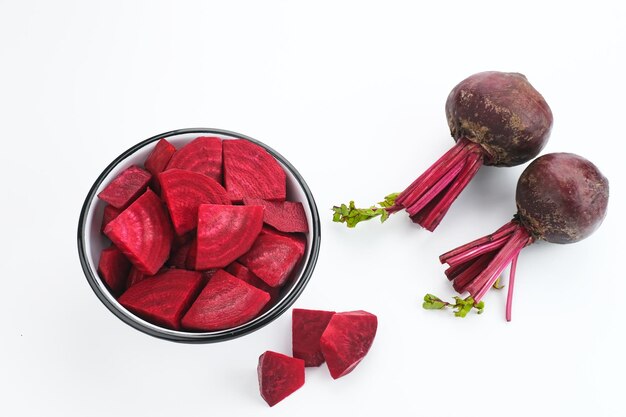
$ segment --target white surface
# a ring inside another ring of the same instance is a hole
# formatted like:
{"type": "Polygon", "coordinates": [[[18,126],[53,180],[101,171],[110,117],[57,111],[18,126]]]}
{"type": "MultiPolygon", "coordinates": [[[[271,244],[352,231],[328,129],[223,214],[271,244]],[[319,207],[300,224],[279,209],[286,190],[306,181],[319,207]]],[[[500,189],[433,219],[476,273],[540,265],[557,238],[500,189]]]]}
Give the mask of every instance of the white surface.
{"type": "Polygon", "coordinates": [[[0,415],[169,416],[173,415],[294,416],[345,415],[363,416],[398,415],[526,415],[623,416],[625,276],[623,266],[624,163],[623,112],[626,34],[624,2],[430,2],[429,7],[415,2],[265,2],[61,1],[0,1],[0,107],[3,148],[0,157],[2,200],[2,327],[0,365],[0,415]],[[150,338],[119,321],[98,301],[83,277],[76,250],[76,226],[82,201],[94,179],[112,159],[135,142],[169,129],[200,126],[230,129],[258,138],[278,150],[298,168],[315,194],[323,220],[319,265],[297,307],[341,310],[364,309],[379,315],[379,331],[369,356],[348,376],[334,382],[324,367],[307,370],[305,387],[270,410],[257,393],[256,357],[268,349],[290,354],[290,319],[288,314],[251,336],[218,345],[182,345],[150,338]],[[512,216],[515,181],[523,168],[481,170],[433,235],[415,227],[399,214],[382,227],[372,222],[352,231],[331,222],[330,206],[352,198],[366,205],[408,184],[451,144],[443,111],[444,100],[454,84],[474,72],[490,69],[520,71],[544,94],[556,117],[552,137],[544,152],[570,151],[594,161],[611,181],[611,199],[606,223],[590,238],[573,246],[535,245],[520,256],[512,324],[504,322],[504,293],[488,293],[486,314],[459,320],[445,313],[422,311],[419,299],[427,290],[446,297],[454,295],[436,258],[446,250],[493,230],[512,216]]]}

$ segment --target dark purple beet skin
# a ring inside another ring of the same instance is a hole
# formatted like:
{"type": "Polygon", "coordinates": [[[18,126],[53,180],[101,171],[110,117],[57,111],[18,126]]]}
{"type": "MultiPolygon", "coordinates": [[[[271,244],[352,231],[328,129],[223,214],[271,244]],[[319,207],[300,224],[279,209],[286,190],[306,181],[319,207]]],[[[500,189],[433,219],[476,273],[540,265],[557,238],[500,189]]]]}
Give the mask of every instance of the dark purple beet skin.
{"type": "Polygon", "coordinates": [[[553,117],[550,108],[542,96],[528,81],[523,74],[489,71],[475,74],[467,78],[454,87],[447,99],[445,108],[449,127],[455,142],[464,137],[480,145],[484,153],[483,163],[487,165],[500,166],[515,166],[526,162],[538,155],[548,141],[553,121],[553,117]]]}
{"type": "MultiPolygon", "coordinates": [[[[589,236],[599,227],[606,215],[609,193],[608,181],[593,163],[582,157],[569,153],[554,153],[541,156],[528,165],[518,180],[516,198],[518,211],[513,220],[494,232],[452,250],[440,256],[440,262],[449,265],[445,273],[458,293],[468,292],[471,297],[464,301],[480,308],[478,304],[506,267],[511,264],[508,287],[506,317],[510,322],[512,300],[517,260],[522,249],[538,240],[561,244],[577,242],[589,236]]],[[[424,308],[442,308],[427,305],[434,296],[426,295],[424,308]]]]}
{"type": "Polygon", "coordinates": [[[522,74],[490,71],[475,74],[462,81],[453,88],[447,99],[445,109],[450,130],[456,144],[425,171],[401,193],[387,195],[379,205],[363,209],[356,208],[354,202],[333,207],[333,221],[346,223],[348,227],[354,227],[360,222],[380,216],[382,223],[392,214],[403,210],[407,212],[412,221],[433,232],[455,200],[476,174],[482,165],[503,166],[514,166],[527,162],[539,154],[548,140],[553,121],[551,110],[544,99],[522,74]]]}
{"type": "Polygon", "coordinates": [[[577,155],[569,153],[551,153],[538,158],[528,166],[519,179],[516,192],[516,200],[520,222],[538,239],[542,239],[552,243],[574,243],[586,238],[600,226],[606,214],[609,192],[608,181],[593,163],[577,155]]]}

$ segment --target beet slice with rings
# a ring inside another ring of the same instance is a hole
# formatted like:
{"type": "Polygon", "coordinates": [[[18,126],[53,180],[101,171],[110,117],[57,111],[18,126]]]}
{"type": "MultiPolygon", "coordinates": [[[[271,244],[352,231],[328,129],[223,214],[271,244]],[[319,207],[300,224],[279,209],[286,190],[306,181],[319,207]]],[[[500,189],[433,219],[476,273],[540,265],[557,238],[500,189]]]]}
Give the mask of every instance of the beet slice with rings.
{"type": "Polygon", "coordinates": [[[260,205],[265,207],[264,218],[264,222],[278,230],[284,232],[297,232],[308,233],[308,224],[305,212],[302,203],[298,202],[285,201],[281,202],[277,201],[271,201],[255,198],[244,197],[244,204],[249,205],[260,205]]]}
{"type": "Polygon", "coordinates": [[[271,407],[278,403],[297,390],[305,383],[305,369],[304,362],[300,359],[290,357],[286,355],[271,351],[267,351],[259,357],[257,369],[260,393],[262,397],[268,404],[271,407]]]}
{"type": "Polygon", "coordinates": [[[208,283],[183,317],[181,322],[184,329],[199,331],[210,331],[226,329],[237,326],[246,322],[257,316],[270,299],[269,294],[235,277],[223,270],[218,270],[213,275],[208,283]]]}
{"type": "Polygon", "coordinates": [[[231,202],[227,195],[226,191],[217,181],[204,175],[195,172],[178,169],[170,169],[157,175],[161,186],[161,195],[167,205],[174,228],[177,235],[182,235],[193,230],[197,227],[198,215],[198,207],[202,204],[223,204],[230,205],[231,202]]]}
{"type": "Polygon", "coordinates": [[[200,270],[225,267],[249,250],[260,232],[263,224],[263,206],[245,206],[201,204],[198,211],[197,246],[195,269],[200,270]]]}
{"type": "Polygon", "coordinates": [[[138,270],[133,266],[131,266],[131,267],[126,280],[126,289],[127,289],[149,277],[149,276],[143,273],[138,270]]]}
{"type": "Polygon", "coordinates": [[[273,305],[280,297],[280,288],[275,288],[271,287],[253,273],[245,266],[236,261],[225,267],[227,272],[249,284],[254,286],[266,292],[270,295],[270,301],[266,307],[273,305]]]}
{"type": "Polygon", "coordinates": [[[119,209],[109,204],[108,204],[104,207],[103,214],[103,218],[102,222],[101,231],[103,233],[105,228],[107,224],[118,216],[123,210],[124,209],[119,209]]]}
{"type": "Polygon", "coordinates": [[[306,367],[316,367],[324,363],[324,357],[321,350],[320,339],[332,317],[336,314],[334,311],[313,310],[293,308],[292,313],[292,348],[293,356],[304,360],[306,367]]]}
{"type": "Polygon", "coordinates": [[[160,139],[155,146],[153,150],[146,159],[144,163],[145,169],[155,176],[165,170],[169,162],[176,151],[176,148],[169,142],[165,139],[160,139]]]}
{"type": "Polygon", "coordinates": [[[164,264],[169,256],[173,236],[173,232],[169,217],[165,207],[156,194],[149,189],[105,227],[104,233],[126,256],[139,271],[149,275],[155,275],[164,264]]]}
{"type": "Polygon", "coordinates": [[[112,206],[119,209],[124,208],[144,192],[152,176],[149,172],[137,166],[133,165],[123,171],[117,176],[98,194],[98,198],[106,202],[112,206]]]}
{"type": "Polygon", "coordinates": [[[119,297],[119,303],[134,314],[154,324],[179,331],[181,318],[198,293],[204,281],[201,272],[174,269],[170,269],[151,277],[146,278],[132,286],[119,297]]]}
{"type": "Polygon", "coordinates": [[[176,168],[199,173],[207,176],[221,183],[222,175],[222,140],[218,137],[198,137],[177,150],[171,158],[165,170],[175,169],[176,168]]]}
{"type": "Polygon", "coordinates": [[[236,202],[242,202],[244,197],[259,198],[267,200],[285,201],[286,197],[286,175],[283,169],[276,159],[263,148],[249,141],[248,140],[227,140],[223,141],[224,161],[224,179],[225,187],[231,199],[236,202]]]}
{"type": "Polygon", "coordinates": [[[321,350],[333,379],[337,379],[350,373],[362,360],[371,348],[377,329],[377,317],[370,313],[363,311],[335,313],[330,320],[320,339],[321,350]]]}
{"type": "Polygon", "coordinates": [[[131,267],[131,263],[126,257],[114,244],[102,250],[98,265],[98,273],[110,290],[112,294],[116,296],[120,294],[125,288],[128,274],[131,267]]]}
{"type": "Polygon", "coordinates": [[[272,287],[281,287],[287,280],[304,254],[305,245],[301,240],[294,237],[281,235],[277,233],[269,232],[265,230],[258,237],[249,251],[240,257],[238,261],[250,269],[256,275],[266,283],[272,287]]]}

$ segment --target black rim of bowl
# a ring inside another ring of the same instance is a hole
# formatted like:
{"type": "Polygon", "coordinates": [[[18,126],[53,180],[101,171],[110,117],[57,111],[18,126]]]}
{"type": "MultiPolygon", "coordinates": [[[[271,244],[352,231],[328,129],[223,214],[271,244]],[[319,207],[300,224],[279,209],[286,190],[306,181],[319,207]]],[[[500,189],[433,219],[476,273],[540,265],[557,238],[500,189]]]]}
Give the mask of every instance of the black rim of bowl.
{"type": "Polygon", "coordinates": [[[315,267],[319,254],[321,231],[319,215],[315,201],[308,186],[300,174],[284,157],[267,145],[253,138],[234,132],[220,129],[206,128],[188,128],[166,132],[147,139],[133,146],[114,159],[98,177],[92,186],[85,200],[80,214],[78,228],[78,251],[81,264],[89,285],[103,304],[122,321],[138,330],[155,337],[178,342],[193,343],[209,343],[230,340],[250,333],[261,328],[275,320],[290,308],[305,288],[315,267]],[[101,284],[101,280],[95,271],[90,267],[85,239],[85,232],[88,227],[87,220],[88,214],[99,187],[112,170],[134,153],[149,144],[158,140],[184,134],[213,134],[248,140],[264,148],[284,166],[289,170],[305,194],[312,218],[311,243],[310,254],[298,280],[279,302],[267,311],[249,322],[234,328],[220,331],[196,333],[172,330],[153,325],[132,314],[119,304],[101,284]]]}

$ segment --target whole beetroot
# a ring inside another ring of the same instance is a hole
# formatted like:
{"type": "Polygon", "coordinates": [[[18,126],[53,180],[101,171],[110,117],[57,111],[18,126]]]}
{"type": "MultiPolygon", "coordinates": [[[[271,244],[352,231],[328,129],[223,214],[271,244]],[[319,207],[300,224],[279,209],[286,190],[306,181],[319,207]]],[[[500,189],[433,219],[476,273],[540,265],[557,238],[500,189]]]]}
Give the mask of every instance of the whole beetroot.
{"type": "MultiPolygon", "coordinates": [[[[516,193],[517,213],[511,221],[493,233],[459,247],[440,256],[441,263],[447,263],[450,267],[444,272],[458,293],[468,292],[470,296],[464,300],[457,297],[457,304],[453,306],[465,313],[474,306],[482,310],[481,299],[494,284],[507,265],[511,264],[509,279],[506,313],[507,322],[511,320],[511,309],[517,259],[522,249],[538,240],[561,244],[578,242],[591,234],[599,227],[606,215],[609,193],[608,181],[594,164],[582,157],[569,153],[551,153],[537,158],[523,172],[518,181],[516,193]]],[[[442,308],[451,305],[429,294],[424,299],[424,308],[442,308]]]]}
{"type": "Polygon", "coordinates": [[[446,102],[446,114],[451,133],[456,143],[453,147],[402,192],[388,195],[379,207],[374,206],[366,209],[357,209],[352,201],[347,205],[335,206],[333,221],[346,223],[348,227],[353,227],[360,222],[379,216],[383,222],[393,213],[405,209],[413,221],[431,232],[436,228],[453,202],[474,176],[482,165],[511,166],[522,164],[534,158],[545,145],[549,137],[553,119],[551,110],[541,95],[522,74],[491,71],[472,75],[455,86],[450,93],[446,102]]]}

